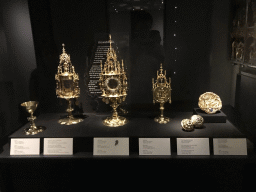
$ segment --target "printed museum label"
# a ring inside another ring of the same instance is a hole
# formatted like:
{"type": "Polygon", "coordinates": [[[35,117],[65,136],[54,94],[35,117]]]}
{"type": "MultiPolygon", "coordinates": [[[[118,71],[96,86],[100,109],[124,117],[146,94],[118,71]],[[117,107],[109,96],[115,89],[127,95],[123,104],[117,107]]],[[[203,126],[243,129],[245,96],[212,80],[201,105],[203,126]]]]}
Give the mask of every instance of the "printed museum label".
{"type": "Polygon", "coordinates": [[[171,149],[170,138],[139,138],[139,155],[171,155],[171,149]]]}
{"type": "Polygon", "coordinates": [[[93,149],[93,155],[129,155],[129,138],[123,137],[119,138],[116,137],[112,138],[94,138],[93,149]]]}
{"type": "Polygon", "coordinates": [[[10,155],[39,155],[40,153],[40,138],[30,138],[26,139],[16,138],[17,139],[12,138],[11,140],[10,149],[10,155]]]}
{"type": "Polygon", "coordinates": [[[73,138],[44,138],[44,155],[73,155],[73,138]]]}
{"type": "Polygon", "coordinates": [[[177,155],[210,155],[209,140],[209,138],[177,138],[177,155]]]}
{"type": "Polygon", "coordinates": [[[247,155],[247,143],[246,138],[215,138],[214,137],[213,142],[214,155],[247,155]]]}

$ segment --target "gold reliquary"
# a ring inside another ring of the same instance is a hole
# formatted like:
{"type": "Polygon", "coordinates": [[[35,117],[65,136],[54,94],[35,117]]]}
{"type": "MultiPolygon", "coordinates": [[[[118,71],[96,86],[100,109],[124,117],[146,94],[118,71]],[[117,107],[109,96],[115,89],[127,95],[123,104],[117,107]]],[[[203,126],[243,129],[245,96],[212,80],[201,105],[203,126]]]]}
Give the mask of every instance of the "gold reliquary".
{"type": "Polygon", "coordinates": [[[165,104],[168,100],[170,104],[171,102],[171,78],[169,78],[169,83],[168,80],[166,78],[166,70],[163,74],[163,71],[162,64],[160,65],[160,69],[161,70],[157,71],[157,77],[156,82],[153,77],[152,79],[152,83],[153,87],[152,92],[153,90],[153,103],[160,103],[160,109],[161,113],[160,116],[155,118],[155,122],[157,122],[161,124],[165,124],[169,122],[170,120],[169,118],[164,116],[163,114],[164,108],[164,102],[165,104]]]}
{"type": "Polygon", "coordinates": [[[79,75],[75,72],[75,69],[71,62],[70,55],[66,53],[64,46],[66,45],[62,44],[63,48],[62,50],[63,50],[62,54],[60,56],[60,60],[57,73],[55,76],[56,84],[56,94],[58,98],[66,99],[68,102],[68,107],[66,111],[68,112],[68,116],[59,120],[59,123],[67,125],[76,124],[84,120],[80,118],[75,118],[72,114],[73,108],[71,107],[72,103],[71,99],[80,97],[79,79],[79,75]]]}
{"type": "Polygon", "coordinates": [[[116,127],[125,125],[128,122],[126,118],[124,117],[119,116],[117,110],[118,106],[124,101],[125,101],[127,94],[127,81],[126,72],[125,72],[123,60],[121,65],[119,61],[117,61],[117,56],[115,51],[112,47],[111,35],[109,35],[110,48],[108,49],[106,62],[103,66],[101,61],[101,70],[99,82],[100,88],[102,92],[102,99],[106,104],[110,104],[110,105],[113,109],[113,113],[111,117],[106,118],[103,122],[104,125],[111,127],[116,127]]]}

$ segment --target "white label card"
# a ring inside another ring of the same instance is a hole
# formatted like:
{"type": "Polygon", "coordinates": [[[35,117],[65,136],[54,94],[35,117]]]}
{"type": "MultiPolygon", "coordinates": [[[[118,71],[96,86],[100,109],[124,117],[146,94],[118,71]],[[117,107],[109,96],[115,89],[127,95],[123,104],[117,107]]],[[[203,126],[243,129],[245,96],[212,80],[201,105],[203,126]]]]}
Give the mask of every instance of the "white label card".
{"type": "Polygon", "coordinates": [[[94,138],[93,153],[93,155],[129,155],[129,138],[124,137],[120,138],[116,138],[118,137],[114,138],[94,138]]]}
{"type": "Polygon", "coordinates": [[[177,155],[210,155],[209,138],[177,138],[177,155]]]}
{"type": "Polygon", "coordinates": [[[44,138],[44,155],[73,155],[73,138],[44,138]]]}
{"type": "Polygon", "coordinates": [[[171,149],[170,138],[139,138],[139,155],[171,155],[171,149]]]}
{"type": "Polygon", "coordinates": [[[215,138],[213,139],[214,155],[247,155],[247,142],[246,138],[215,138]]]}
{"type": "Polygon", "coordinates": [[[11,139],[10,150],[10,155],[39,155],[40,153],[40,138],[32,138],[24,139],[19,138],[15,139],[13,138],[11,139]]]}

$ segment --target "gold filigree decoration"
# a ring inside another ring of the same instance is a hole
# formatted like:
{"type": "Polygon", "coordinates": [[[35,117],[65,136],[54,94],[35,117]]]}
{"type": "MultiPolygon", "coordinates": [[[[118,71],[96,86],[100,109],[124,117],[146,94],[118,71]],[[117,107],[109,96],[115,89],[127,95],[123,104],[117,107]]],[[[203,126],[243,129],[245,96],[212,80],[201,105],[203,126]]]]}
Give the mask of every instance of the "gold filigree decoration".
{"type": "Polygon", "coordinates": [[[166,78],[166,72],[165,70],[163,74],[163,68],[161,63],[160,66],[160,70],[157,70],[157,78],[155,82],[154,78],[152,78],[152,82],[153,90],[152,88],[153,94],[153,103],[160,103],[160,109],[161,113],[160,116],[155,118],[155,122],[157,122],[161,124],[165,124],[171,120],[167,117],[164,117],[163,113],[164,109],[164,102],[165,104],[168,100],[170,104],[171,102],[171,78],[169,78],[169,83],[168,80],[166,78]]]}
{"type": "Polygon", "coordinates": [[[212,92],[207,92],[199,96],[198,106],[201,107],[199,108],[208,114],[213,114],[220,110],[222,107],[222,102],[219,96],[216,94],[212,92]]]}
{"type": "Polygon", "coordinates": [[[124,101],[125,101],[127,94],[127,88],[128,86],[126,74],[123,61],[122,59],[122,64],[117,60],[117,56],[115,51],[112,47],[112,44],[111,35],[109,35],[110,48],[108,49],[106,62],[105,63],[103,67],[102,62],[101,60],[101,71],[99,81],[100,88],[102,92],[102,100],[107,104],[111,103],[110,104],[113,109],[113,113],[111,117],[109,117],[103,121],[103,124],[110,127],[116,127],[124,125],[128,122],[126,118],[119,116],[117,110],[118,106],[124,101]]]}
{"type": "Polygon", "coordinates": [[[195,127],[199,127],[198,128],[203,126],[204,120],[202,116],[198,115],[193,115],[190,119],[192,123],[195,127]]]}
{"type": "Polygon", "coordinates": [[[57,73],[55,76],[56,84],[56,94],[58,98],[62,98],[67,100],[68,102],[68,106],[67,110],[68,114],[67,118],[60,119],[58,123],[67,125],[76,124],[84,120],[80,118],[74,118],[72,114],[73,109],[71,106],[71,99],[74,98],[78,98],[80,95],[79,80],[79,76],[75,71],[75,69],[71,62],[70,55],[66,53],[66,51],[64,47],[66,45],[62,44],[63,48],[62,49],[62,53],[59,58],[60,60],[58,68],[57,73]]]}
{"type": "Polygon", "coordinates": [[[194,130],[194,126],[191,120],[189,119],[183,119],[181,122],[182,129],[186,131],[193,131],[194,130]]]}

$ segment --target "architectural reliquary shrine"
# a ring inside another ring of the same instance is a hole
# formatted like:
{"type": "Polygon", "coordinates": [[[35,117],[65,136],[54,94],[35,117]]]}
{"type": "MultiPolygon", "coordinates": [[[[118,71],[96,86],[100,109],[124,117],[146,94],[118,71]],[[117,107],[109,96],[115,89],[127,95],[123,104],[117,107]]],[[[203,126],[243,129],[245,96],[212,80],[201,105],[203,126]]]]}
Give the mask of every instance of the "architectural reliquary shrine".
{"type": "Polygon", "coordinates": [[[120,63],[117,59],[117,56],[115,51],[111,44],[112,44],[111,35],[109,35],[110,48],[108,49],[106,62],[105,62],[103,66],[101,62],[101,70],[99,82],[100,88],[102,91],[102,101],[110,105],[113,109],[113,113],[111,117],[106,118],[103,122],[104,125],[111,127],[116,127],[124,125],[128,122],[126,118],[124,117],[119,116],[117,110],[118,106],[124,101],[125,101],[127,94],[127,80],[123,59],[121,65],[120,63]]]}

